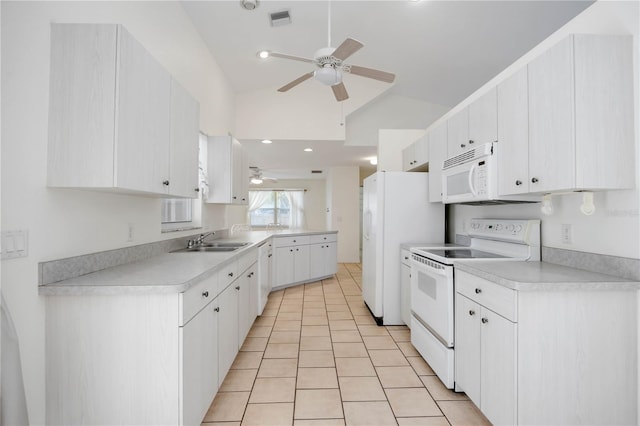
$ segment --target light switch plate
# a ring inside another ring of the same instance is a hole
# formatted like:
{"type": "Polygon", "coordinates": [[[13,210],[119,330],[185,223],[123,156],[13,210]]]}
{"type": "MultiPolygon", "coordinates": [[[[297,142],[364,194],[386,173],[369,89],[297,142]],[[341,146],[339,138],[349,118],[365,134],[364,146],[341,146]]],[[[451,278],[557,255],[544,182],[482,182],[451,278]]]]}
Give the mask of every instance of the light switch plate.
{"type": "Polygon", "coordinates": [[[7,259],[25,257],[28,255],[28,230],[15,230],[13,231],[2,231],[1,236],[1,241],[2,245],[1,250],[1,259],[7,259]]]}

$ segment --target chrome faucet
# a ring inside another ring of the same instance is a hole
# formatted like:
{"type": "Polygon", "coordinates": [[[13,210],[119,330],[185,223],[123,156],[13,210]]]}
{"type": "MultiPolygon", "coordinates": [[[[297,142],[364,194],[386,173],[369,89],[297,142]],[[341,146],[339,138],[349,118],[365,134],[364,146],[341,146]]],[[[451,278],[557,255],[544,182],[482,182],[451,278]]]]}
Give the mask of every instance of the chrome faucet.
{"type": "Polygon", "coordinates": [[[213,231],[208,233],[202,234],[200,234],[198,238],[194,239],[189,239],[187,242],[187,248],[192,248],[197,245],[201,245],[205,242],[204,241],[208,236],[215,235],[215,231],[213,231]]]}

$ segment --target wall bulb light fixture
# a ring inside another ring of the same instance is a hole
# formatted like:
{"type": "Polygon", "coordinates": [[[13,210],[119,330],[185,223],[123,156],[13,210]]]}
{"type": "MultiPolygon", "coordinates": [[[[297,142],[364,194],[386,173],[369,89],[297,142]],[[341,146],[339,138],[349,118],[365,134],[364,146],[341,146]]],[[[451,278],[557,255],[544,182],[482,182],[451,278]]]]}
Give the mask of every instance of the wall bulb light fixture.
{"type": "Polygon", "coordinates": [[[554,213],[554,209],[552,201],[552,196],[551,194],[547,194],[542,197],[541,212],[545,215],[551,215],[554,213]]]}
{"type": "Polygon", "coordinates": [[[583,199],[580,208],[581,213],[588,216],[593,215],[596,209],[595,207],[593,193],[591,192],[584,192],[583,195],[583,199]]]}

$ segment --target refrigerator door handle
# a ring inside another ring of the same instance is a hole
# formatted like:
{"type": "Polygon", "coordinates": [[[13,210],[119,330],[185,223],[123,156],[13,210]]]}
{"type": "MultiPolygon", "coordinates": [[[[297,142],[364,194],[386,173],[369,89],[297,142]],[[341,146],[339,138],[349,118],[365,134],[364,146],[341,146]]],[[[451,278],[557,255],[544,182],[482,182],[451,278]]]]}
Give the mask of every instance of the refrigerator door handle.
{"type": "Polygon", "coordinates": [[[371,225],[372,215],[370,210],[368,210],[364,212],[364,224],[363,237],[367,240],[369,240],[370,234],[371,225]]]}

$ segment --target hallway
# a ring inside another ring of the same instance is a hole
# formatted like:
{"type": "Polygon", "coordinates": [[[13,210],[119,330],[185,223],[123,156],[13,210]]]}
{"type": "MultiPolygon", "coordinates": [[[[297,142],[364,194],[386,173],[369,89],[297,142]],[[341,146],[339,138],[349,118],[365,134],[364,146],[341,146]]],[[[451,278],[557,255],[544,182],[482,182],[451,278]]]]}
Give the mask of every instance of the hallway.
{"type": "Polygon", "coordinates": [[[359,264],[340,264],[336,276],[331,279],[293,287],[271,293],[263,315],[256,320],[204,420],[203,425],[401,425],[485,425],[490,424],[466,396],[446,389],[410,343],[410,330],[404,326],[378,327],[363,302],[361,294],[361,269],[359,264]]]}

